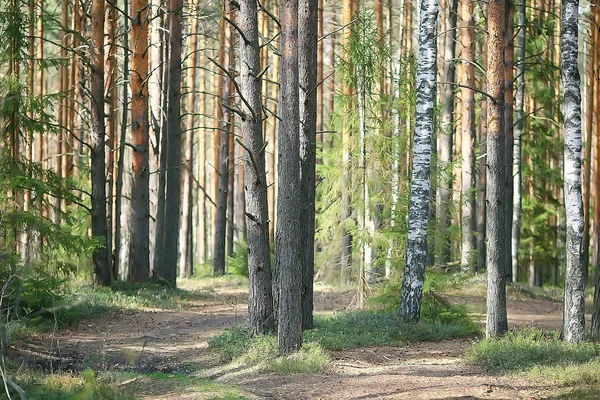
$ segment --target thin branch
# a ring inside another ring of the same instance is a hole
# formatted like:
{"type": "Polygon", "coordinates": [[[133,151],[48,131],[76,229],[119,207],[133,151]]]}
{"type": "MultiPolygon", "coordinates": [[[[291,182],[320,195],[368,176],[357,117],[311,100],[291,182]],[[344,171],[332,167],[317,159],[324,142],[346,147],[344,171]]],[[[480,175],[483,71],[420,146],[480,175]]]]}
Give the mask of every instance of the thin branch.
{"type": "Polygon", "coordinates": [[[214,64],[225,73],[232,82],[233,83],[240,98],[248,108],[249,109],[254,121],[258,120],[257,119],[255,112],[248,102],[242,94],[241,90],[238,84],[234,78],[229,71],[228,71],[216,61],[210,57],[206,57],[214,64]]]}

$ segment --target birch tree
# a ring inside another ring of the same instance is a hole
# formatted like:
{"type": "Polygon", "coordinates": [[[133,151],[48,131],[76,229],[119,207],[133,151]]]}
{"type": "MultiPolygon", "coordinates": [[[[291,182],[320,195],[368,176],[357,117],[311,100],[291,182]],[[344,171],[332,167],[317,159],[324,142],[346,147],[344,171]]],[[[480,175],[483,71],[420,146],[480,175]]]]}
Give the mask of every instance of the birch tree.
{"type": "Polygon", "coordinates": [[[414,150],[412,166],[412,179],[409,212],[406,265],[398,314],[407,321],[419,322],[426,261],[428,252],[428,227],[430,180],[431,144],[434,126],[434,107],[436,91],[437,24],[439,9],[438,0],[422,0],[420,13],[419,46],[417,70],[417,78],[416,115],[414,133],[414,150]]]}
{"type": "Polygon", "coordinates": [[[257,0],[242,0],[240,4],[240,10],[238,16],[238,24],[245,40],[240,40],[241,54],[241,71],[240,78],[243,101],[243,111],[245,115],[241,122],[244,152],[244,167],[247,239],[248,243],[249,298],[248,304],[251,334],[265,334],[272,333],[274,329],[270,253],[267,190],[264,145],[262,130],[262,111],[261,94],[262,86],[260,58],[260,50],[258,38],[257,0]]]}
{"type": "Polygon", "coordinates": [[[486,223],[487,237],[487,268],[488,272],[487,295],[487,312],[486,337],[494,337],[507,332],[505,272],[503,235],[506,217],[504,203],[505,199],[504,184],[505,167],[504,114],[504,58],[505,0],[492,0],[488,5],[487,11],[488,23],[487,54],[487,91],[489,96],[487,102],[487,196],[486,223]]]}
{"type": "Polygon", "coordinates": [[[585,336],[584,326],[585,322],[584,313],[585,283],[583,273],[583,217],[581,167],[581,106],[580,77],[577,60],[578,54],[578,16],[579,0],[563,0],[561,14],[562,18],[560,51],[561,55],[561,77],[564,100],[564,188],[566,215],[566,266],[564,295],[563,338],[569,342],[580,342],[584,340],[585,336]]]}

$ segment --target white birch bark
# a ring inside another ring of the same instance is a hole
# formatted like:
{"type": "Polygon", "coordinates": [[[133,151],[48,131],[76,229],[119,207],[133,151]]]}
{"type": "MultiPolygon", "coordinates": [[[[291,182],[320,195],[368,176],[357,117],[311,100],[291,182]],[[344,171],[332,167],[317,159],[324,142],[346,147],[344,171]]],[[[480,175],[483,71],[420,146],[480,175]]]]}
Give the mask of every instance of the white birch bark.
{"type": "Polygon", "coordinates": [[[561,50],[561,73],[564,101],[564,134],[565,138],[564,161],[564,190],[566,214],[566,267],[564,301],[563,328],[563,338],[569,342],[582,342],[585,337],[584,301],[585,293],[583,270],[583,233],[584,227],[583,218],[581,167],[581,106],[580,77],[577,60],[578,54],[578,16],[579,0],[563,0],[562,5],[561,50]]]}
{"type": "Polygon", "coordinates": [[[417,74],[416,118],[415,122],[411,193],[410,200],[406,265],[398,314],[405,320],[415,322],[419,321],[423,286],[428,250],[427,238],[428,234],[429,201],[430,181],[431,143],[434,126],[434,107],[436,91],[437,21],[439,10],[438,0],[422,0],[421,4],[417,74]]]}

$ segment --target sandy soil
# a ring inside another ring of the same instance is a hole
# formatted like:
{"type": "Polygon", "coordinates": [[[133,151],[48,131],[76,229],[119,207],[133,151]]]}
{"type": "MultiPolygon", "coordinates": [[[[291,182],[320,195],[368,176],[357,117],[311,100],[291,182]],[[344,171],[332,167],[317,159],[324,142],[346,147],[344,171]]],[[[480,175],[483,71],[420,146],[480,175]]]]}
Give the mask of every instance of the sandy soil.
{"type": "MultiPolygon", "coordinates": [[[[237,385],[257,399],[448,399],[542,399],[551,395],[550,390],[515,378],[492,376],[479,369],[466,366],[461,360],[462,355],[473,339],[462,339],[435,343],[416,343],[400,348],[384,347],[332,352],[333,363],[325,374],[276,375],[248,371],[244,373],[221,375],[218,380],[237,385]]],[[[87,367],[104,370],[147,372],[185,373],[218,366],[219,360],[208,348],[207,340],[223,329],[244,322],[246,311],[244,287],[223,287],[214,289],[213,295],[177,311],[150,309],[114,313],[81,323],[72,329],[32,338],[30,342],[19,351],[19,355],[45,371],[79,371],[87,367]]],[[[561,317],[560,304],[541,300],[513,300],[509,301],[509,317],[511,326],[534,325],[551,328],[560,328],[561,317]]],[[[336,291],[326,286],[316,285],[315,306],[317,312],[346,309],[353,302],[354,290],[336,291]]],[[[146,391],[140,394],[146,399],[203,399],[202,395],[166,394],[157,396],[146,391]]],[[[452,302],[482,301],[481,298],[449,298],[452,302]]]]}

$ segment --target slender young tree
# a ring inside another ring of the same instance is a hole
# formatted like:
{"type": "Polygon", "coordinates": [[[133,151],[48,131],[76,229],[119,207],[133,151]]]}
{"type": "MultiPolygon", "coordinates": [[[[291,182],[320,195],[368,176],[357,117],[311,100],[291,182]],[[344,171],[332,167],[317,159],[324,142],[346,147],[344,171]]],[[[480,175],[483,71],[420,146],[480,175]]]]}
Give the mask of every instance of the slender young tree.
{"type": "Polygon", "coordinates": [[[461,257],[461,265],[463,269],[472,269],[477,265],[474,258],[476,247],[476,213],[475,176],[475,91],[469,88],[475,88],[475,71],[474,67],[475,57],[475,36],[473,12],[473,2],[469,0],[461,0],[461,11],[462,27],[460,31],[461,56],[462,62],[461,67],[462,75],[461,84],[465,86],[461,89],[462,93],[462,106],[463,110],[462,121],[462,147],[461,208],[462,246],[461,257]]]}
{"type": "Polygon", "coordinates": [[[300,226],[298,193],[300,188],[300,157],[299,134],[300,130],[299,111],[298,38],[298,0],[282,0],[279,5],[279,18],[281,26],[280,43],[281,60],[280,69],[280,120],[278,136],[278,191],[275,266],[278,288],[278,349],[280,354],[288,354],[299,350],[302,345],[302,320],[301,293],[302,273],[300,269],[300,226]]]}
{"type": "Polygon", "coordinates": [[[419,322],[426,262],[428,251],[428,227],[430,184],[431,143],[434,127],[434,109],[436,90],[437,20],[439,9],[438,0],[422,0],[420,12],[419,46],[416,83],[417,87],[416,108],[414,135],[414,150],[412,166],[412,177],[408,224],[408,235],[406,265],[398,314],[407,321],[419,322]]]}
{"type": "MultiPolygon", "coordinates": [[[[216,135],[219,139],[215,160],[217,160],[217,174],[215,178],[216,186],[216,203],[215,224],[213,250],[213,274],[216,276],[221,276],[225,274],[226,239],[227,219],[227,195],[229,183],[229,147],[230,125],[231,82],[226,74],[222,74],[218,87],[221,91],[220,94],[221,100],[219,105],[221,118],[219,122],[219,128],[216,135]]],[[[225,35],[220,42],[219,57],[219,65],[225,70],[231,69],[230,62],[229,52],[225,52],[226,43],[233,47],[231,24],[227,23],[225,30],[225,35]]]]}
{"type": "Polygon", "coordinates": [[[150,264],[149,251],[149,219],[150,215],[149,184],[149,146],[148,87],[148,13],[149,9],[147,0],[134,0],[131,19],[132,27],[131,35],[132,63],[131,79],[132,97],[131,109],[133,138],[132,143],[133,151],[132,172],[131,217],[130,227],[129,270],[128,277],[131,282],[143,282],[149,279],[150,264]]]}
{"type": "Polygon", "coordinates": [[[106,179],[105,156],[105,131],[104,98],[104,34],[105,0],[92,0],[91,11],[91,20],[92,34],[90,52],[91,106],[91,175],[92,187],[91,204],[92,236],[100,241],[101,245],[96,248],[92,256],[94,267],[94,278],[95,286],[109,286],[111,282],[111,275],[108,252],[106,245],[107,233],[106,210],[106,179]]]}
{"type": "Polygon", "coordinates": [[[584,314],[585,282],[583,274],[583,254],[581,250],[583,243],[583,218],[581,168],[581,106],[580,77],[577,60],[578,54],[578,18],[579,0],[563,0],[561,14],[562,19],[561,30],[561,76],[564,100],[564,133],[565,137],[564,160],[564,184],[566,219],[566,267],[564,297],[563,330],[562,335],[567,342],[582,342],[585,338],[585,319],[584,314]]]}
{"type": "Polygon", "coordinates": [[[506,218],[504,205],[505,199],[504,183],[505,167],[505,147],[503,123],[504,119],[504,88],[505,4],[505,0],[491,0],[487,7],[488,26],[487,49],[487,91],[489,95],[487,102],[487,202],[486,216],[487,222],[487,267],[488,273],[487,296],[487,313],[486,334],[488,338],[504,334],[507,330],[505,271],[503,236],[506,218]]]}
{"type": "Polygon", "coordinates": [[[455,62],[457,10],[459,0],[448,0],[449,8],[445,14],[445,42],[443,66],[443,76],[445,80],[440,92],[441,114],[441,119],[439,137],[438,155],[439,169],[441,173],[438,179],[438,184],[436,196],[436,214],[439,221],[440,257],[440,261],[445,262],[450,261],[450,250],[451,244],[448,235],[448,230],[450,222],[449,213],[449,202],[452,196],[451,175],[452,154],[454,131],[454,84],[456,76],[456,62],[455,62]]]}
{"type": "Polygon", "coordinates": [[[511,247],[511,255],[512,279],[516,284],[518,276],[520,232],[521,222],[522,186],[521,162],[522,136],[524,132],[524,123],[525,117],[524,106],[525,84],[525,51],[526,19],[525,2],[521,1],[518,7],[518,30],[516,39],[517,63],[517,73],[515,99],[516,115],[516,119],[514,133],[513,156],[513,205],[512,224],[511,247]]]}
{"type": "Polygon", "coordinates": [[[299,34],[299,47],[298,51],[299,73],[300,159],[300,222],[301,249],[300,262],[302,273],[302,329],[307,330],[313,328],[313,299],[315,220],[315,188],[317,124],[317,56],[318,0],[299,0],[299,14],[298,18],[299,34]]]}
{"type": "MultiPolygon", "coordinates": [[[[503,203],[505,208],[504,212],[506,216],[512,216],[513,212],[513,178],[512,174],[513,160],[513,119],[514,97],[513,85],[514,81],[514,4],[513,0],[505,0],[505,53],[504,58],[505,78],[505,104],[504,108],[505,172],[504,192],[505,196],[503,203]]],[[[503,218],[505,224],[504,229],[504,234],[502,242],[503,246],[502,254],[506,279],[511,281],[512,269],[512,263],[510,255],[512,238],[512,217],[503,218]]]]}
{"type": "Polygon", "coordinates": [[[238,23],[241,31],[246,39],[240,42],[242,63],[240,78],[242,95],[246,100],[242,109],[245,115],[241,122],[244,152],[244,182],[246,210],[246,218],[248,250],[249,290],[248,302],[251,334],[270,334],[274,329],[269,233],[267,190],[264,145],[262,130],[262,107],[261,96],[262,84],[261,79],[260,50],[258,38],[257,0],[242,0],[240,4],[238,23]]]}

